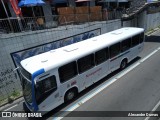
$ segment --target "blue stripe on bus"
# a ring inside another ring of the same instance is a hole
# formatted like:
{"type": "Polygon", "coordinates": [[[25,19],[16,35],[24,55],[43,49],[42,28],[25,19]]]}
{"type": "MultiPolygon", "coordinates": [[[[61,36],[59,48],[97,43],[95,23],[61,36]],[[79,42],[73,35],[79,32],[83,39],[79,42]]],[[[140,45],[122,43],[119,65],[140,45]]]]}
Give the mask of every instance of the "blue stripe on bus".
{"type": "Polygon", "coordinates": [[[37,71],[32,74],[32,99],[33,103],[32,101],[32,106],[34,109],[34,111],[38,111],[38,106],[36,102],[35,95],[34,82],[35,77],[36,77],[41,74],[45,72],[44,69],[41,69],[37,71]]]}

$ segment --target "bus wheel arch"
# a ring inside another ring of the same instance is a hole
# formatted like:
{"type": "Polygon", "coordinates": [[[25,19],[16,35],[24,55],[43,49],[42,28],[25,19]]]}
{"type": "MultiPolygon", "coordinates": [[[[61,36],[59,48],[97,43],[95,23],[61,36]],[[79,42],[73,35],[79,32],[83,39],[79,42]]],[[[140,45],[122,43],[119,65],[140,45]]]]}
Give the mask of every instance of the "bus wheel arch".
{"type": "Polygon", "coordinates": [[[121,69],[127,68],[126,67],[128,63],[128,59],[126,58],[125,58],[121,61],[120,68],[121,69]]]}
{"type": "Polygon", "coordinates": [[[64,102],[67,102],[72,100],[77,96],[78,92],[78,88],[77,87],[73,87],[68,90],[66,92],[64,96],[64,102]]]}

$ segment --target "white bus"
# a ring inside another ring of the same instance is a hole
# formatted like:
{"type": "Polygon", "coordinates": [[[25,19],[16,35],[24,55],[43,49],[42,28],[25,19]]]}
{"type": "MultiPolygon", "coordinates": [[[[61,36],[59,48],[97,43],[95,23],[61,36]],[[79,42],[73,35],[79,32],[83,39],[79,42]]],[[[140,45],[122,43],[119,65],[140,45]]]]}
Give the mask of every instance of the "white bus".
{"type": "Polygon", "coordinates": [[[91,38],[87,40],[56,49],[48,52],[44,53],[25,59],[21,61],[21,68],[20,72],[23,91],[23,94],[25,101],[26,106],[28,107],[30,111],[49,111],[55,108],[65,102],[73,99],[77,94],[83,90],[106,76],[110,73],[114,71],[119,68],[124,69],[129,62],[138,56],[138,54],[142,51],[144,44],[144,29],[131,27],[122,28],[96,37],[91,38]]]}

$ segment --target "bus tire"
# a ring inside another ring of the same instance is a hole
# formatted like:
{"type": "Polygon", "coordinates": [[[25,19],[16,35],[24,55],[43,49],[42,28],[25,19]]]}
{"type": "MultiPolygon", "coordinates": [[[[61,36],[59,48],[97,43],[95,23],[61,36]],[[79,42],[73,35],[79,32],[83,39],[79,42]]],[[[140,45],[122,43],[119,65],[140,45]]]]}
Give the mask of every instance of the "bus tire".
{"type": "Polygon", "coordinates": [[[78,93],[76,88],[72,88],[74,89],[70,89],[70,90],[66,92],[64,99],[65,103],[66,102],[73,100],[77,95],[77,93],[78,93]]]}
{"type": "Polygon", "coordinates": [[[127,64],[127,59],[123,59],[121,63],[120,68],[122,70],[126,68],[127,64]]]}

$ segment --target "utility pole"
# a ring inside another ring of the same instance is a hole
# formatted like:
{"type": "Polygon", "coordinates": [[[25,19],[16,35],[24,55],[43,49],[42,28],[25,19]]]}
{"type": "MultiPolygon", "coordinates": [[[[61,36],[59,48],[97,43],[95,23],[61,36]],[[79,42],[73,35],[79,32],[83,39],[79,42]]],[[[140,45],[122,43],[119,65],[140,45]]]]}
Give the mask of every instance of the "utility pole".
{"type": "Polygon", "coordinates": [[[8,21],[12,32],[13,32],[13,27],[9,18],[9,16],[6,8],[3,0],[1,0],[1,2],[4,8],[5,12],[7,16],[8,21]]]}

